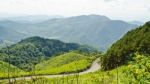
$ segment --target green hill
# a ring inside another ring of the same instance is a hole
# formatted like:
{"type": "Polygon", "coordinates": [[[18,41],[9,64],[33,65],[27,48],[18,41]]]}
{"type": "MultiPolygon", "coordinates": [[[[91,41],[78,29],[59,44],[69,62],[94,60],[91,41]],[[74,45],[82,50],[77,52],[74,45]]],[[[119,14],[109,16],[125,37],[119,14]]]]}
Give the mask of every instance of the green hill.
{"type": "Polygon", "coordinates": [[[146,24],[138,28],[128,32],[125,36],[112,45],[110,49],[109,49],[104,57],[103,56],[102,62],[102,66],[104,70],[112,69],[120,65],[127,63],[128,60],[132,60],[133,53],[138,52],[140,54],[150,54],[150,22],[147,22],[146,24]]]}
{"type": "Polygon", "coordinates": [[[1,49],[0,52],[0,60],[2,60],[6,62],[8,62],[10,59],[10,63],[22,69],[27,70],[32,70],[34,65],[42,61],[47,59],[52,56],[55,56],[62,53],[67,52],[74,50],[78,50],[84,52],[91,52],[89,51],[93,50],[88,47],[83,46],[73,43],[65,43],[58,40],[49,39],[45,39],[40,37],[33,37],[25,39],[18,43],[9,47],[9,53],[6,48],[1,49]],[[10,58],[9,58],[7,54],[9,54],[10,58]]]}
{"type": "Polygon", "coordinates": [[[22,75],[25,74],[23,75],[27,74],[22,70],[21,70],[18,68],[12,65],[9,66],[9,64],[5,62],[0,61],[0,78],[8,78],[8,70],[11,78],[12,77],[21,76],[22,73],[22,75]]]}
{"type": "Polygon", "coordinates": [[[68,52],[70,53],[67,53],[60,55],[56,57],[53,57],[46,61],[40,63],[36,65],[36,73],[39,74],[53,74],[66,73],[75,72],[87,69],[91,64],[93,60],[96,57],[94,56],[86,56],[78,53],[72,52],[68,52]]]}

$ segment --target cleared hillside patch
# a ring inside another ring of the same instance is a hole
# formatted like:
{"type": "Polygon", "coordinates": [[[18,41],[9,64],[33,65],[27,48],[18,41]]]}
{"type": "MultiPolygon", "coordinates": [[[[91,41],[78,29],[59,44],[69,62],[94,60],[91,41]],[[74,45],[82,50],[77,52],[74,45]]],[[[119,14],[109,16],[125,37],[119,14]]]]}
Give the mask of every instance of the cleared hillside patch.
{"type": "Polygon", "coordinates": [[[36,65],[36,74],[56,74],[69,73],[82,71],[90,67],[90,66],[92,62],[95,58],[95,56],[84,56],[84,55],[73,52],[69,52],[71,53],[67,53],[56,57],[53,57],[48,60],[43,62],[36,65]]]}

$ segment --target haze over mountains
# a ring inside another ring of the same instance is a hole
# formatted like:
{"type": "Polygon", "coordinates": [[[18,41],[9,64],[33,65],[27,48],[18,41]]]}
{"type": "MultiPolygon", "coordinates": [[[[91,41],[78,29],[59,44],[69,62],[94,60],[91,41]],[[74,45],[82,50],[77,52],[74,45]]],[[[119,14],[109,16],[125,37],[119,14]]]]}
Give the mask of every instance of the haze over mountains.
{"type": "Polygon", "coordinates": [[[137,25],[139,25],[139,26],[144,24],[144,22],[136,21],[133,21],[129,22],[129,23],[137,25]]]}
{"type": "Polygon", "coordinates": [[[25,20],[15,20],[9,19],[11,20],[0,21],[0,39],[7,40],[14,42],[17,42],[24,38],[34,36],[39,36],[48,38],[53,39],[58,39],[65,42],[71,42],[75,43],[86,44],[99,49],[104,50],[117,40],[121,38],[126,32],[137,27],[137,25],[132,24],[119,20],[112,20],[105,16],[95,15],[82,15],[80,16],[71,17],[65,18],[51,18],[47,20],[43,20],[37,19],[38,21],[35,20],[35,23],[26,22],[22,22],[25,20]]]}
{"type": "Polygon", "coordinates": [[[38,23],[43,22],[43,21],[52,19],[57,18],[63,18],[63,16],[55,15],[51,16],[47,15],[28,15],[26,16],[15,16],[13,17],[14,16],[10,17],[5,18],[7,17],[1,19],[4,20],[9,20],[22,23],[38,23]]]}

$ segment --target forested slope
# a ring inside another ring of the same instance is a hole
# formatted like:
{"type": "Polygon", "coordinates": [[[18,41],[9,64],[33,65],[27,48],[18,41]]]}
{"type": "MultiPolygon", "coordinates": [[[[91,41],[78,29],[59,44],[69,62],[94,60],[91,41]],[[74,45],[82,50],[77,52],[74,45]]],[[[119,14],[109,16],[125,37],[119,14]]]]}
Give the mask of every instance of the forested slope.
{"type": "Polygon", "coordinates": [[[110,49],[109,49],[105,55],[102,60],[102,65],[104,70],[106,70],[114,68],[118,66],[119,65],[125,64],[128,60],[132,60],[132,54],[136,52],[140,54],[150,54],[150,22],[147,22],[146,24],[140,27],[128,32],[125,36],[112,45],[110,49]]]}
{"type": "Polygon", "coordinates": [[[0,50],[0,60],[2,60],[6,62],[10,61],[10,63],[16,66],[17,66],[22,69],[27,70],[32,70],[35,64],[36,64],[42,61],[47,59],[52,56],[55,56],[61,54],[65,52],[68,52],[74,50],[78,50],[82,52],[90,52],[92,49],[88,47],[79,45],[80,44],[70,43],[65,43],[58,40],[48,39],[43,38],[39,37],[33,37],[25,39],[18,43],[7,48],[4,48],[0,50]],[[9,57],[8,55],[9,53],[9,57]]]}

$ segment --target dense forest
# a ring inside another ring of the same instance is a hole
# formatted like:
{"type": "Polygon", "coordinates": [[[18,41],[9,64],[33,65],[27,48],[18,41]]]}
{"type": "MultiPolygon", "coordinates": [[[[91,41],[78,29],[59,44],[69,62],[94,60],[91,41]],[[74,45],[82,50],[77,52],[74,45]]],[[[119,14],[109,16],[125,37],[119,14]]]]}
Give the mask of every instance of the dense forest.
{"type": "Polygon", "coordinates": [[[132,58],[132,57],[134,53],[145,54],[146,56],[150,54],[150,22],[147,22],[145,25],[141,26],[138,28],[128,32],[125,36],[112,45],[111,47],[103,57],[102,62],[102,66],[104,70],[112,69],[120,65],[126,64],[130,59],[131,62],[132,58]]]}
{"type": "Polygon", "coordinates": [[[49,39],[45,39],[40,37],[31,37],[26,39],[25,39],[18,43],[6,48],[1,49],[0,52],[0,60],[7,62],[9,62],[14,65],[24,70],[32,70],[35,64],[36,64],[43,61],[48,59],[49,58],[53,56],[56,56],[65,52],[68,52],[73,50],[77,50],[83,52],[89,52],[93,50],[95,50],[91,48],[86,46],[82,46],[78,44],[72,43],[65,43],[58,40],[49,39]]]}

